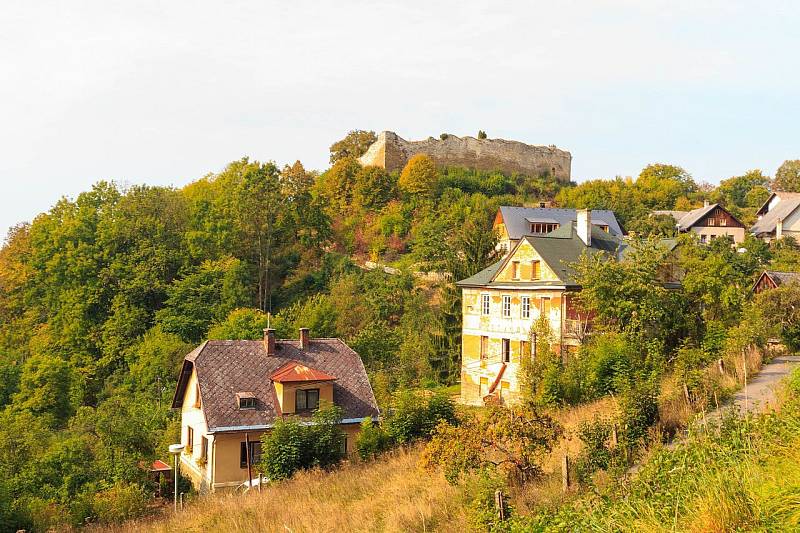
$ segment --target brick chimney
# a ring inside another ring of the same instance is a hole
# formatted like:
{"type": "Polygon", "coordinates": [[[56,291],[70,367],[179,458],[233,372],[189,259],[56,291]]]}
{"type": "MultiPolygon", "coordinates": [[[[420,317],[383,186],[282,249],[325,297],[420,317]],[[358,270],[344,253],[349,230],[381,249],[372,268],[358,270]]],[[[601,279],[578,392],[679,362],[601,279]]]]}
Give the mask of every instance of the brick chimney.
{"type": "Polygon", "coordinates": [[[310,344],[310,332],[309,328],[299,328],[300,350],[305,350],[309,348],[310,344]]]}
{"type": "Polygon", "coordinates": [[[263,340],[267,356],[271,356],[275,355],[276,349],[276,340],[275,329],[269,328],[264,328],[263,332],[264,334],[263,340]]]}
{"type": "Polygon", "coordinates": [[[591,215],[589,209],[578,209],[577,212],[576,231],[578,236],[586,246],[591,246],[591,232],[592,228],[591,221],[591,215]]]}

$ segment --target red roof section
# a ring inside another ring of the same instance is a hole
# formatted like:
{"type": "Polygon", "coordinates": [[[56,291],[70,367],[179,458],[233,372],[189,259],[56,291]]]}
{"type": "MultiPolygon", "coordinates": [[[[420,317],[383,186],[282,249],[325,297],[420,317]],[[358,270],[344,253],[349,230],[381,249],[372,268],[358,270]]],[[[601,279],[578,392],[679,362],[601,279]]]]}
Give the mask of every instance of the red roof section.
{"type": "Polygon", "coordinates": [[[331,381],[337,379],[326,373],[316,369],[310,368],[296,361],[290,361],[272,374],[271,379],[275,382],[284,383],[314,381],[331,381]]]}
{"type": "Polygon", "coordinates": [[[172,468],[161,460],[155,460],[152,465],[150,470],[153,471],[168,471],[172,470],[172,468]]]}

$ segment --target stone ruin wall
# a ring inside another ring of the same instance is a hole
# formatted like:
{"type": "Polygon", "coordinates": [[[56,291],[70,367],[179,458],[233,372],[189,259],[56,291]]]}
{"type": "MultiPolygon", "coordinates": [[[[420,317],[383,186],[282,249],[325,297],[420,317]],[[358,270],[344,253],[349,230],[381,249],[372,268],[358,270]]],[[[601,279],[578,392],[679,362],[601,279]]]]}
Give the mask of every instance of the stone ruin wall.
{"type": "Polygon", "coordinates": [[[390,171],[401,170],[412,156],[423,153],[429,155],[438,166],[461,167],[484,171],[500,171],[507,174],[517,173],[530,176],[552,175],[560,182],[569,182],[571,177],[571,154],[554,146],[535,146],[516,141],[511,141],[500,139],[480,139],[450,135],[444,139],[429,138],[422,141],[407,141],[393,132],[385,131],[378,135],[378,139],[359,160],[362,165],[383,167],[390,171]]]}

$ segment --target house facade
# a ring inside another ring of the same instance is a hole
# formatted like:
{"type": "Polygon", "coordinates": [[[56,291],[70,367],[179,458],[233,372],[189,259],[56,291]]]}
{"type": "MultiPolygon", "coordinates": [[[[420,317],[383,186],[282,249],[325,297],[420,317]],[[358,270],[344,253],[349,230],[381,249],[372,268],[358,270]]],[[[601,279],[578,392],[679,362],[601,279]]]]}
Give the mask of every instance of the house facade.
{"type": "Polygon", "coordinates": [[[773,192],[756,213],[758,218],[755,224],[750,228],[750,232],[757,237],[767,242],[787,236],[791,236],[800,240],[800,192],[773,192]]]}
{"type": "Polygon", "coordinates": [[[457,282],[462,292],[462,343],[461,402],[470,405],[483,405],[490,397],[504,402],[515,402],[521,397],[520,370],[524,358],[536,357],[534,324],[544,315],[551,328],[554,350],[563,356],[581,343],[589,319],[576,303],[575,297],[580,288],[576,283],[570,265],[579,261],[583,254],[605,254],[609,257],[618,257],[625,245],[611,233],[592,223],[588,210],[579,210],[574,224],[564,225],[545,235],[522,237],[504,258],[474,276],[457,282]]]}
{"type": "Polygon", "coordinates": [[[683,233],[691,232],[697,234],[702,243],[706,243],[719,237],[730,236],[737,245],[745,240],[746,230],[745,225],[719,204],[706,204],[704,207],[689,211],[654,211],[652,215],[669,215],[675,219],[677,231],[683,233]]]}
{"type": "MultiPolygon", "coordinates": [[[[539,207],[519,207],[501,206],[496,214],[493,226],[498,238],[497,248],[504,254],[508,253],[524,236],[542,236],[564,227],[568,227],[576,223],[578,210],[574,209],[539,207]]],[[[590,223],[605,232],[619,238],[623,238],[623,232],[613,212],[608,210],[593,210],[589,212],[590,218],[590,223]]]]}
{"type": "Polygon", "coordinates": [[[256,475],[261,449],[261,438],[271,430],[277,420],[291,416],[309,419],[318,408],[327,404],[337,405],[343,412],[342,429],[346,436],[342,444],[345,453],[352,453],[360,425],[364,418],[378,419],[379,412],[364,366],[359,356],[340,339],[311,339],[308,329],[302,328],[299,340],[277,340],[273,329],[265,330],[263,340],[206,341],[185,357],[173,400],[172,407],[181,411],[181,442],[185,447],[180,463],[182,472],[189,477],[196,488],[204,492],[236,487],[256,475]]]}
{"type": "Polygon", "coordinates": [[[758,294],[767,290],[773,289],[787,283],[800,281],[800,273],[794,272],[768,271],[765,270],[759,277],[754,284],[751,290],[754,294],[758,294]]]}

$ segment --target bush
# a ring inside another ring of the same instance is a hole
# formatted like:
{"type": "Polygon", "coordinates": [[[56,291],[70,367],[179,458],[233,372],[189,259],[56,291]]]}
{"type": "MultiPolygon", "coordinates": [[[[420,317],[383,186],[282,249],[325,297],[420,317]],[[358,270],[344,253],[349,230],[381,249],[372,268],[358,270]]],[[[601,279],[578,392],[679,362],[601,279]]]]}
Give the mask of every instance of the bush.
{"type": "Polygon", "coordinates": [[[365,460],[373,458],[390,448],[392,444],[392,439],[381,427],[377,425],[369,418],[365,418],[361,425],[361,430],[356,440],[355,444],[361,459],[365,460]]]}
{"type": "Polygon", "coordinates": [[[576,462],[576,468],[579,481],[586,482],[594,472],[603,469],[608,469],[612,462],[612,450],[609,445],[609,441],[612,434],[613,425],[610,421],[596,417],[592,422],[585,421],[579,426],[578,435],[583,444],[582,451],[576,462]]]}
{"type": "Polygon", "coordinates": [[[658,411],[657,394],[653,386],[647,383],[634,384],[624,392],[620,398],[619,406],[620,412],[620,430],[618,436],[619,444],[625,451],[628,457],[642,444],[649,428],[655,424],[658,419],[658,411]]]}
{"type": "Polygon", "coordinates": [[[428,156],[424,154],[418,154],[410,159],[402,171],[399,178],[398,183],[399,187],[405,192],[412,195],[430,196],[436,191],[438,183],[439,177],[438,171],[433,160],[428,156]]]}
{"type": "Polygon", "coordinates": [[[446,396],[442,394],[432,394],[409,391],[404,391],[397,394],[392,401],[386,423],[386,430],[392,441],[398,444],[408,443],[421,438],[429,438],[438,424],[442,421],[452,424],[456,422],[455,407],[452,401],[446,396]]]}
{"type": "Polygon", "coordinates": [[[138,485],[119,482],[109,489],[99,492],[94,496],[93,505],[94,514],[100,522],[109,523],[120,522],[143,515],[146,511],[149,500],[148,496],[142,488],[138,485]]]}
{"type": "Polygon", "coordinates": [[[272,430],[262,442],[262,451],[261,468],[271,480],[288,479],[298,470],[316,467],[327,467],[337,463],[344,457],[343,444],[345,437],[339,425],[342,417],[340,408],[334,406],[321,409],[314,414],[311,425],[305,425],[296,417],[278,420],[272,430]]]}

